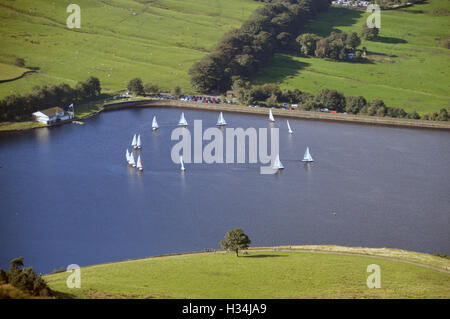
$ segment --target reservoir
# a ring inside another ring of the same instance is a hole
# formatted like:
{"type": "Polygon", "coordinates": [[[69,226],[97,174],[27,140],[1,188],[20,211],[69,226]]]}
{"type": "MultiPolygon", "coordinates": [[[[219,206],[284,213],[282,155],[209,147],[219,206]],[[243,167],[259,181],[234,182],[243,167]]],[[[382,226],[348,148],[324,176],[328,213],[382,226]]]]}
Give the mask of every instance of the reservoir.
{"type": "Polygon", "coordinates": [[[216,125],[218,112],[156,107],[106,112],[85,121],[83,125],[67,124],[59,127],[39,129],[18,135],[0,137],[0,268],[6,269],[12,258],[23,256],[25,264],[44,274],[73,263],[81,266],[170,253],[217,249],[227,230],[240,226],[252,241],[252,246],[319,244],[398,248],[430,253],[450,254],[450,132],[289,119],[294,134],[287,134],[286,119],[279,118],[271,125],[265,116],[233,113],[224,113],[229,128],[280,128],[280,157],[285,169],[274,175],[260,175],[260,164],[201,164],[185,163],[186,171],[181,172],[179,165],[171,161],[171,149],[179,141],[172,141],[171,136],[183,110],[193,138],[193,120],[203,120],[203,130],[216,125]],[[144,169],[141,174],[126,165],[125,153],[135,133],[141,134],[143,146],[141,153],[144,169]],[[300,161],[307,146],[316,161],[307,165],[300,161]],[[152,119],[156,114],[160,130],[152,132],[152,119]]]}

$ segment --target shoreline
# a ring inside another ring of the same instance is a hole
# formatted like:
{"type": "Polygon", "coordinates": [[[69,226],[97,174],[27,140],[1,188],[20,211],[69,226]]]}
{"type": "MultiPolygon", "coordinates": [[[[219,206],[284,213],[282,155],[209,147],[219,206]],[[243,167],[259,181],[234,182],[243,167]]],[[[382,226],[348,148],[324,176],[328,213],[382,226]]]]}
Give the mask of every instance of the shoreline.
{"type": "MultiPolygon", "coordinates": [[[[432,255],[431,254],[393,248],[379,248],[357,247],[329,245],[280,245],[276,246],[272,246],[250,247],[245,250],[240,250],[241,255],[243,251],[252,252],[265,252],[269,251],[278,252],[291,252],[306,253],[329,254],[362,257],[369,257],[403,263],[410,264],[444,273],[450,274],[450,262],[444,258],[432,255]]],[[[174,258],[189,255],[216,254],[226,254],[227,252],[222,249],[213,250],[193,251],[175,253],[171,253],[142,257],[121,260],[83,266],[82,268],[90,268],[114,264],[160,258],[174,258]]],[[[43,274],[44,277],[53,275],[59,272],[53,273],[43,274]]]]}
{"type": "MultiPolygon", "coordinates": [[[[340,113],[336,114],[312,111],[290,110],[271,108],[274,116],[297,119],[346,123],[404,128],[442,130],[450,130],[450,121],[435,121],[404,119],[397,118],[344,114],[340,113]]],[[[234,104],[217,104],[190,102],[169,100],[161,100],[147,99],[149,100],[127,101],[103,105],[99,110],[81,117],[74,118],[75,121],[88,119],[98,115],[103,112],[137,108],[162,107],[168,107],[210,111],[217,111],[261,115],[267,116],[269,108],[263,107],[256,108],[234,104]]],[[[45,125],[22,129],[4,130],[0,132],[0,136],[18,134],[42,128],[49,128],[65,124],[72,123],[72,120],[54,125],[45,125]]]]}
{"type": "MultiPolygon", "coordinates": [[[[341,122],[368,125],[428,129],[446,130],[450,130],[450,121],[432,121],[405,119],[382,117],[345,114],[340,113],[338,114],[310,111],[290,110],[272,108],[273,115],[286,118],[341,122]]],[[[215,104],[179,101],[155,100],[143,100],[141,101],[110,104],[103,106],[104,111],[111,111],[131,108],[150,107],[169,107],[182,108],[211,111],[218,111],[251,114],[268,116],[269,108],[262,107],[256,108],[233,104],[215,104]]]]}

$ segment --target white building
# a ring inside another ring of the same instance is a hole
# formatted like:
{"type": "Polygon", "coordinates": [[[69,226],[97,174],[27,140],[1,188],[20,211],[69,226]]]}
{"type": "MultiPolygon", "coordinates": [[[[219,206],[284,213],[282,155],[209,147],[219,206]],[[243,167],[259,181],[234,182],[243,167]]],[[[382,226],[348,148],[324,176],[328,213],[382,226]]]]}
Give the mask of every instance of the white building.
{"type": "Polygon", "coordinates": [[[61,121],[72,119],[74,118],[74,116],[72,112],[66,112],[62,109],[59,107],[55,107],[51,108],[39,111],[32,114],[35,120],[42,123],[47,124],[52,124],[61,121]]]}

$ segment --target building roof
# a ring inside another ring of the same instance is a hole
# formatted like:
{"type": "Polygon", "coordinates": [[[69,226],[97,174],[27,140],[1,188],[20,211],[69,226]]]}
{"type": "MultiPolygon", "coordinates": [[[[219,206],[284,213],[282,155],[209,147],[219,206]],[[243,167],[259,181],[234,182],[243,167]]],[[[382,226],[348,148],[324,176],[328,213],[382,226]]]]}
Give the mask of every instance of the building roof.
{"type": "Polygon", "coordinates": [[[64,112],[62,108],[58,107],[54,107],[50,108],[38,111],[44,114],[49,117],[55,116],[57,113],[61,113],[64,112]]]}

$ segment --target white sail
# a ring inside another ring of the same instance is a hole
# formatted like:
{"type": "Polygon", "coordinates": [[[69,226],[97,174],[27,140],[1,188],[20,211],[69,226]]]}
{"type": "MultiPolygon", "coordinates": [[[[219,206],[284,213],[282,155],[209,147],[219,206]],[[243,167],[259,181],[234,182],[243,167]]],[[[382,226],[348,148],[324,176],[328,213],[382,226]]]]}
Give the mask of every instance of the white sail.
{"type": "Polygon", "coordinates": [[[287,125],[289,133],[291,133],[292,135],[293,132],[291,128],[288,119],[287,121],[287,125]]]}
{"type": "Polygon", "coordinates": [[[218,126],[222,126],[227,125],[226,121],[224,119],[223,114],[224,113],[220,112],[218,120],[216,125],[218,126]]]}
{"type": "Polygon", "coordinates": [[[280,169],[284,169],[284,167],[280,160],[279,155],[277,155],[277,156],[272,167],[272,169],[276,169],[276,170],[280,169]]]}
{"type": "Polygon", "coordinates": [[[188,124],[184,116],[184,112],[182,112],[178,125],[181,126],[187,126],[188,124]]]}
{"type": "Polygon", "coordinates": [[[301,161],[306,162],[313,162],[314,160],[311,155],[309,151],[309,147],[307,147],[306,151],[305,151],[303,160],[301,161]]]}
{"type": "Polygon", "coordinates": [[[270,108],[269,117],[269,121],[271,122],[275,122],[275,120],[272,113],[272,111],[270,108]]]}
{"type": "Polygon", "coordinates": [[[129,164],[134,167],[136,167],[136,165],[133,154],[131,152],[130,154],[130,159],[129,164]]]}
{"type": "Polygon", "coordinates": [[[142,149],[142,145],[140,135],[138,135],[136,145],[136,147],[140,149],[141,147],[142,149]]]}
{"type": "Polygon", "coordinates": [[[126,160],[128,164],[130,161],[130,154],[127,148],[126,153],[126,160]]]}
{"type": "Polygon", "coordinates": [[[155,117],[154,115],[152,125],[152,129],[153,131],[158,129],[159,127],[156,119],[156,115],[155,117]]]}
{"type": "Polygon", "coordinates": [[[137,164],[137,168],[141,171],[143,170],[143,166],[140,155],[138,157],[137,164]]]}
{"type": "Polygon", "coordinates": [[[184,171],[185,169],[182,157],[181,155],[180,158],[181,170],[184,171]]]}
{"type": "Polygon", "coordinates": [[[137,141],[136,137],[136,133],[133,137],[132,144],[131,144],[133,148],[136,148],[137,141]]]}

